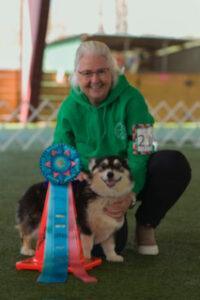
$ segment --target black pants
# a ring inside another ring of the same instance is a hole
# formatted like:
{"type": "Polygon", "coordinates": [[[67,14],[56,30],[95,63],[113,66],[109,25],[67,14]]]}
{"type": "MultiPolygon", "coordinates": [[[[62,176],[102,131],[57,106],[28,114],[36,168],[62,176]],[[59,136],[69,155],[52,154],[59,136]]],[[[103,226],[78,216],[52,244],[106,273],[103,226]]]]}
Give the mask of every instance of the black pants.
{"type": "MultiPolygon", "coordinates": [[[[142,202],[135,214],[137,224],[145,225],[149,225],[156,228],[164,217],[168,210],[172,207],[182,194],[190,182],[191,176],[191,168],[186,158],[181,152],[174,150],[160,150],[150,156],[147,169],[145,188],[137,195],[137,200],[142,202]]],[[[116,234],[116,251],[121,252],[125,246],[127,239],[127,220],[124,225],[116,234]]],[[[100,247],[94,247],[94,255],[101,255],[102,252],[100,247]]]]}

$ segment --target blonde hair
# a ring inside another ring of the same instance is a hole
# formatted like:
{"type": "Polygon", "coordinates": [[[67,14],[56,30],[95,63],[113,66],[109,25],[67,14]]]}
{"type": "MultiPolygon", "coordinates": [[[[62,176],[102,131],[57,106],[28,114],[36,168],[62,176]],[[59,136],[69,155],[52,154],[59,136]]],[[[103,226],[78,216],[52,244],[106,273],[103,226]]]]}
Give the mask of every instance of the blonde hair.
{"type": "Polygon", "coordinates": [[[115,85],[117,81],[120,71],[114,58],[113,57],[109,48],[105,43],[97,41],[85,41],[87,42],[82,42],[77,50],[74,65],[74,71],[72,75],[70,77],[70,81],[72,86],[77,87],[78,85],[77,74],[76,72],[78,68],[79,64],[81,58],[85,55],[91,54],[92,55],[103,56],[106,60],[108,64],[108,66],[111,72],[112,76],[113,85],[115,85]]]}

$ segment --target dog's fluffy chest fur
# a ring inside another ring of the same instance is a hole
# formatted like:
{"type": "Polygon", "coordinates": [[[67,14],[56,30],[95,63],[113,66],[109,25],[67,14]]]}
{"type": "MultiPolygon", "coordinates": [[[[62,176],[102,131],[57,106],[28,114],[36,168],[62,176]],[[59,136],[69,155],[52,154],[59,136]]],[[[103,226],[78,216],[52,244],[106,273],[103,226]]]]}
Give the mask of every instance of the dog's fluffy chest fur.
{"type": "Polygon", "coordinates": [[[105,240],[116,231],[121,228],[124,222],[124,217],[119,221],[107,215],[104,210],[105,207],[113,203],[113,199],[108,197],[98,197],[93,201],[89,201],[87,211],[87,222],[90,228],[92,233],[94,236],[94,240],[95,244],[101,243],[101,242],[105,240]]]}

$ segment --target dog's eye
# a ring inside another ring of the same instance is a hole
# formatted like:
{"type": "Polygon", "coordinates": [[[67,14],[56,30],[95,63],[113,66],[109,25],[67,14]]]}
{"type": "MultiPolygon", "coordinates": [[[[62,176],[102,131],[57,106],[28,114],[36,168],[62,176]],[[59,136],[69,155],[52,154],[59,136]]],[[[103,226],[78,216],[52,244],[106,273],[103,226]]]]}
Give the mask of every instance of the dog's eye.
{"type": "Polygon", "coordinates": [[[124,172],[124,169],[121,165],[117,170],[120,172],[124,172]]]}
{"type": "Polygon", "coordinates": [[[121,164],[118,162],[119,163],[115,163],[114,165],[116,169],[117,169],[121,168],[121,164]]]}
{"type": "Polygon", "coordinates": [[[119,170],[123,170],[122,164],[118,161],[117,161],[115,162],[114,163],[114,167],[115,169],[121,171],[119,170]]]}
{"type": "Polygon", "coordinates": [[[123,166],[119,163],[118,165],[115,165],[115,170],[119,171],[120,172],[124,172],[124,170],[123,166]]]}
{"type": "Polygon", "coordinates": [[[102,163],[99,168],[100,171],[102,171],[106,169],[107,169],[108,165],[106,163],[102,163]]]}

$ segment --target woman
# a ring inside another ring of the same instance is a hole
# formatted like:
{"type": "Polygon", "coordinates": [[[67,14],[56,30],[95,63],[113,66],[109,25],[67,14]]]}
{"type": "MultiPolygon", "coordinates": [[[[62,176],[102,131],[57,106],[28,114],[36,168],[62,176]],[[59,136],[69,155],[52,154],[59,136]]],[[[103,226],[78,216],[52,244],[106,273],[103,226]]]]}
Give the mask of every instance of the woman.
{"type": "MultiPolygon", "coordinates": [[[[135,182],[134,191],[141,203],[136,212],[136,240],[139,254],[147,255],[157,255],[159,251],[155,236],[155,229],[171,206],[177,201],[189,183],[191,176],[190,166],[183,154],[178,151],[172,150],[155,151],[153,141],[153,126],[154,120],[149,112],[143,96],[136,88],[130,85],[125,77],[118,70],[109,48],[103,43],[95,41],[89,41],[81,44],[76,53],[74,72],[71,78],[71,91],[66,100],[62,103],[59,113],[54,138],[54,143],[65,143],[75,147],[79,152],[83,168],[79,180],[84,180],[90,158],[117,155],[123,158],[127,158],[129,166],[135,182]]],[[[131,204],[131,195],[111,206],[106,208],[106,213],[112,217],[118,219],[127,211],[131,204]]],[[[121,251],[125,245],[127,237],[127,224],[117,233],[117,250],[121,251]]]]}

